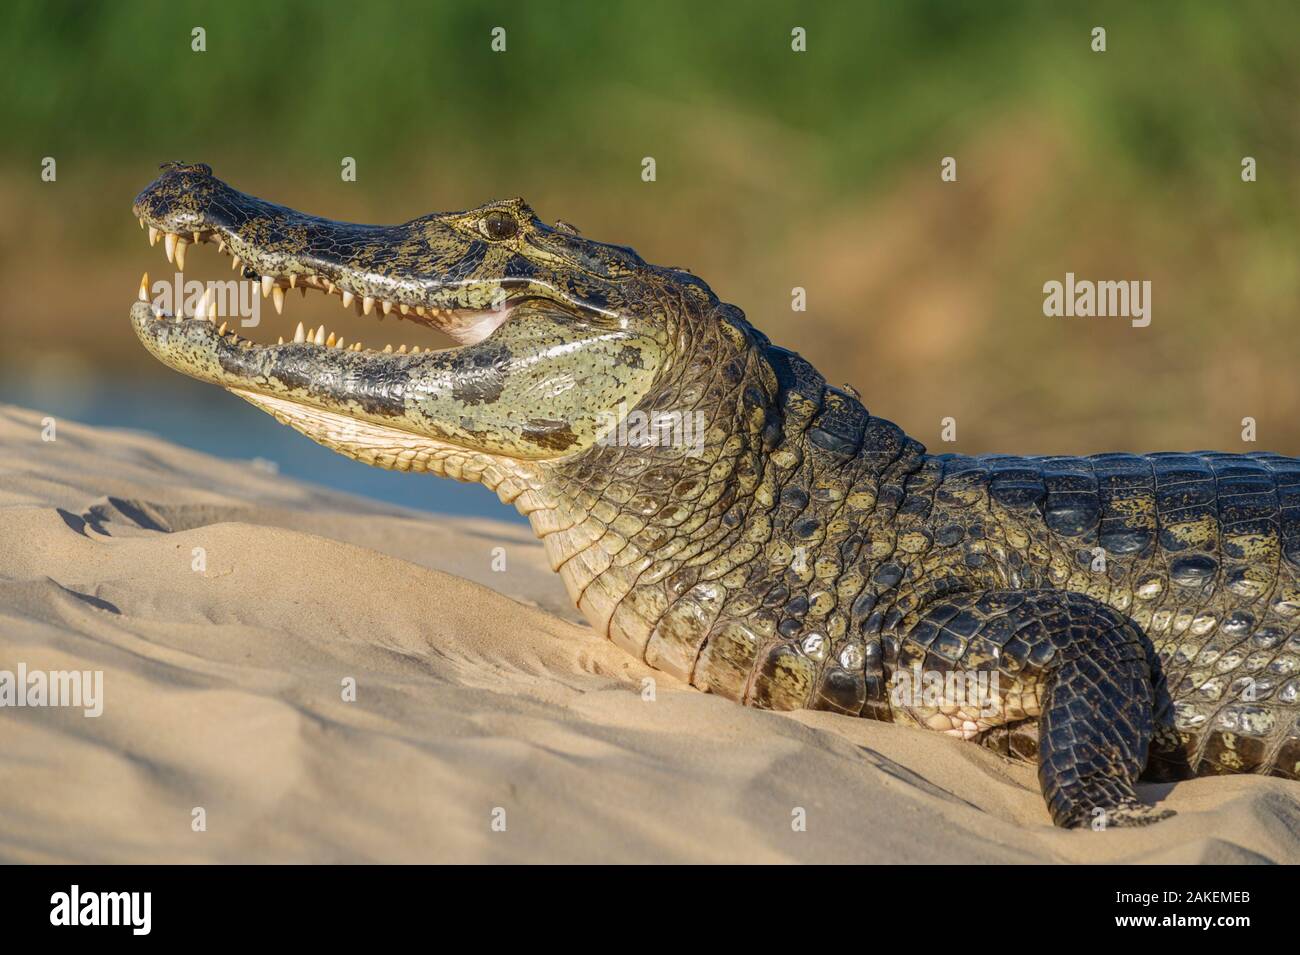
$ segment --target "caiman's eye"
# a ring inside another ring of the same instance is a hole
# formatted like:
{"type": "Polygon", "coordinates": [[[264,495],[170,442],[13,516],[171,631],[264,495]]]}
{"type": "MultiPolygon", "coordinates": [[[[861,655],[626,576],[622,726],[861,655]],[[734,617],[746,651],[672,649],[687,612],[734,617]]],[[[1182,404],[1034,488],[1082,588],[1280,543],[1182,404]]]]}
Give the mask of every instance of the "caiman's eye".
{"type": "Polygon", "coordinates": [[[504,212],[495,211],[487,214],[480,221],[480,229],[489,239],[498,240],[508,239],[516,235],[519,227],[518,222],[514,217],[504,212]]]}

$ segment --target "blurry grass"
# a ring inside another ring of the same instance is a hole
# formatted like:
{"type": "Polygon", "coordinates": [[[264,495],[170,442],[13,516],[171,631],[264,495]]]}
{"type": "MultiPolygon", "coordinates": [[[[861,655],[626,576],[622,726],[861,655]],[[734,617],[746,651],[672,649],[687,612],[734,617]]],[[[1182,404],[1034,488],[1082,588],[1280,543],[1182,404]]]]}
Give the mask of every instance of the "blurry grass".
{"type": "Polygon", "coordinates": [[[386,221],[523,194],[544,217],[574,220],[589,236],[633,245],[650,260],[693,268],[777,341],[801,349],[833,379],[857,384],[873,410],[894,418],[935,446],[939,416],[959,415],[959,450],[1095,450],[1235,443],[1242,415],[1261,418],[1261,444],[1300,453],[1295,331],[1300,291],[1300,123],[1300,71],[1292,51],[1300,5],[1278,2],[1053,4],[896,0],[827,4],[658,2],[406,3],[8,2],[0,8],[0,53],[8,67],[0,111],[0,280],[8,291],[0,323],[14,329],[0,373],[14,375],[54,348],[81,353],[86,368],[134,365],[160,375],[120,323],[141,268],[162,261],[143,249],[126,205],[163,159],[204,159],[237,187],[332,217],[386,221]],[[1084,277],[1153,279],[1154,325],[1141,331],[1113,321],[1052,321],[1041,316],[1041,284],[1070,270],[1084,277]],[[939,183],[939,157],[958,156],[959,182],[939,183]],[[39,160],[58,157],[59,184],[39,183],[39,160]],[[808,314],[788,310],[792,285],[809,288],[808,314]],[[360,182],[340,183],[339,159],[357,157],[360,182]],[[790,27],[807,27],[809,53],[790,53],[790,27]],[[1240,182],[1241,156],[1257,157],[1259,182],[1240,182]],[[1108,53],[1091,53],[1089,30],[1107,27],[1108,53]],[[507,28],[508,53],[490,52],[491,27],[507,28]],[[640,159],[657,158],[659,182],[640,182],[640,159]],[[190,52],[191,27],[206,28],[208,53],[190,52]]]}
{"type": "Polygon", "coordinates": [[[211,143],[248,144],[312,163],[369,146],[368,161],[385,166],[435,161],[447,151],[470,149],[476,161],[509,167],[524,161],[559,170],[620,176],[622,164],[654,147],[688,161],[691,143],[684,139],[700,110],[770,117],[825,146],[813,174],[831,189],[856,188],[888,176],[932,144],[936,130],[963,138],[1014,106],[1032,105],[1071,118],[1080,139],[1121,157],[1140,177],[1194,175],[1247,144],[1279,155],[1296,152],[1297,124],[1279,121],[1295,103],[1297,80],[1292,44],[1300,23],[1300,6],[1279,2],[1051,4],[898,0],[837,4],[655,2],[437,3],[322,0],[272,3],[142,0],[109,4],[17,1],[0,10],[0,53],[10,68],[1,110],[4,158],[21,162],[37,152],[131,161],[143,151],[204,152],[211,143]],[[1091,54],[1087,33],[1095,23],[1108,27],[1109,52],[1091,54]],[[796,23],[808,29],[809,53],[791,54],[788,32],[796,23]],[[489,51],[489,30],[498,25],[509,31],[506,55],[489,51]],[[207,53],[191,53],[188,33],[196,24],[207,29],[207,53]]]}

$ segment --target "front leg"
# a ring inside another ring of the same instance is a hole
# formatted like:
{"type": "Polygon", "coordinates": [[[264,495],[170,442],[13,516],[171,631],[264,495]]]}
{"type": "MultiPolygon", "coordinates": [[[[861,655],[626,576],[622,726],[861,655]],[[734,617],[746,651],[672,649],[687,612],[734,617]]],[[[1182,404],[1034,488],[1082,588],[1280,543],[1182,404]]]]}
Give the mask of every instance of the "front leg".
{"type": "MultiPolygon", "coordinates": [[[[896,700],[911,718],[926,726],[970,738],[1038,719],[1037,750],[1040,784],[1054,823],[1065,828],[1146,825],[1174,814],[1146,806],[1138,799],[1134,785],[1145,767],[1158,713],[1167,709],[1154,656],[1142,631],[1121,613],[1085,595],[1063,591],[991,591],[955,596],[930,607],[903,633],[892,676],[896,696],[900,679],[915,682],[915,674],[996,674],[996,691],[977,701],[944,699],[938,703],[912,696],[896,700]]],[[[979,686],[981,681],[967,679],[964,685],[979,686]]]]}

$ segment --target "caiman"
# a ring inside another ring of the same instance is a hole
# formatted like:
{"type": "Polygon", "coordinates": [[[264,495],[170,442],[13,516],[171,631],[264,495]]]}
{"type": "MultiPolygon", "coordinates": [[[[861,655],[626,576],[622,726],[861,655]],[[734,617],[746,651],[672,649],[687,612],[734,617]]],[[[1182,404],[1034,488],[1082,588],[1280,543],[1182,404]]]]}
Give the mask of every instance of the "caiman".
{"type": "Polygon", "coordinates": [[[370,349],[300,325],[290,342],[259,344],[220,323],[212,302],[169,316],[142,291],[129,316],[140,341],[162,362],[192,377],[221,386],[328,448],[372,465],[481,483],[526,515],[572,598],[596,631],[652,667],[731,701],[774,710],[813,708],[921,727],[981,743],[1011,758],[1034,760],[1050,817],[1060,827],[1149,825],[1173,813],[1139,798],[1135,783],[1231,772],[1300,778],[1300,460],[1271,453],[1112,453],[1084,457],[932,454],[893,423],[869,413],[851,387],[832,387],[805,359],[771,342],[689,271],[647,264],[631,248],[589,240],[567,223],[546,224],[519,198],[385,226],[349,224],[308,215],[235,191],[203,164],[171,163],[135,200],[134,213],[182,268],[187,245],[212,242],[281,309],[288,288],[320,290],[362,314],[391,315],[443,331],[458,345],[442,350],[370,349]]]}

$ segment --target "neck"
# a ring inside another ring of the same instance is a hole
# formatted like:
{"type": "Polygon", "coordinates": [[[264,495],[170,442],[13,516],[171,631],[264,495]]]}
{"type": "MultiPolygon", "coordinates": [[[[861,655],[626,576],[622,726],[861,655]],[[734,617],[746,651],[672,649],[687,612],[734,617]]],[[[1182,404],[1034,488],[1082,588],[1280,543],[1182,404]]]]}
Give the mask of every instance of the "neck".
{"type": "Polygon", "coordinates": [[[770,345],[740,319],[732,334],[725,331],[638,406],[642,420],[654,421],[657,413],[704,423],[704,441],[640,446],[635,428],[615,429],[618,437],[544,473],[528,516],[573,599],[597,631],[656,668],[729,697],[780,708],[811,705],[808,699],[760,699],[772,681],[754,680],[777,644],[797,643],[814,660],[842,644],[849,627],[869,613],[870,562],[888,557],[870,531],[887,526],[904,500],[904,483],[920,466],[925,450],[889,422],[870,416],[855,396],[830,386],[802,357],[770,345]]]}

